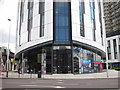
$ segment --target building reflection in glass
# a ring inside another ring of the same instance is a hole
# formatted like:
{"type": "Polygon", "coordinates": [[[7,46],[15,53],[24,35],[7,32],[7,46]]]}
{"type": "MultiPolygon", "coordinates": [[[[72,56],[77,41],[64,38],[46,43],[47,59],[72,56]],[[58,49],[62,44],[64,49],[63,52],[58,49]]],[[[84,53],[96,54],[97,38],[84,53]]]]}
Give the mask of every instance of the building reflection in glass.
{"type": "Polygon", "coordinates": [[[82,49],[84,48],[74,46],[73,48],[73,52],[74,66],[74,73],[82,73],[97,72],[102,72],[102,69],[101,56],[92,51],[86,49],[82,49]]]}

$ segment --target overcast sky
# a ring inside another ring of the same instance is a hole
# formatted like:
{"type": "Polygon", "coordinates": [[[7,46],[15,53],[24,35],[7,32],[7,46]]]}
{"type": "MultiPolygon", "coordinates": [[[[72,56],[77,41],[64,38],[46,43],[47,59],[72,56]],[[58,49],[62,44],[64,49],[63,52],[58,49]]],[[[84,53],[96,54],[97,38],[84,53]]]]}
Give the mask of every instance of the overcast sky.
{"type": "Polygon", "coordinates": [[[10,41],[10,47],[11,51],[15,52],[15,40],[16,36],[15,38],[16,34],[16,28],[17,14],[17,8],[18,0],[0,0],[0,46],[6,46],[7,47],[8,38],[9,30],[9,24],[8,19],[11,19],[11,26],[10,41]]]}

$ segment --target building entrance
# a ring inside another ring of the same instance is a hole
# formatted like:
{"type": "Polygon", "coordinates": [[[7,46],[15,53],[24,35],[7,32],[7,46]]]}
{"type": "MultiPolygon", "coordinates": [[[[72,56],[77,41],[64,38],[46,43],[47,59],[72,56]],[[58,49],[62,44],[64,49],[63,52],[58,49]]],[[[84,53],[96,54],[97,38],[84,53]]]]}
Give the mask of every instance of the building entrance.
{"type": "Polygon", "coordinates": [[[71,49],[69,48],[64,47],[60,46],[60,47],[53,50],[53,52],[54,56],[53,54],[54,58],[53,65],[54,69],[54,73],[60,73],[58,74],[67,73],[71,73],[71,49]]]}

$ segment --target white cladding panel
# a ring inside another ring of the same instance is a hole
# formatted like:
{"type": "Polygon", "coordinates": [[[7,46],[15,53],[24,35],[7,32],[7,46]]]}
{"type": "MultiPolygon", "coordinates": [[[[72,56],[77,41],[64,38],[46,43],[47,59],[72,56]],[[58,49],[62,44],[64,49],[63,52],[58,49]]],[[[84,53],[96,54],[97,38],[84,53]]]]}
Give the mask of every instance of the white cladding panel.
{"type": "Polygon", "coordinates": [[[53,16],[52,10],[48,10],[50,11],[46,11],[45,14],[45,25],[50,23],[54,23],[53,22],[52,14],[53,16]]]}
{"type": "Polygon", "coordinates": [[[85,34],[85,38],[91,41],[93,40],[93,33],[91,21],[90,16],[90,7],[89,2],[85,2],[85,9],[84,20],[84,24],[85,34]]]}
{"type": "Polygon", "coordinates": [[[79,0],[71,0],[71,12],[72,16],[71,14],[72,18],[71,16],[72,22],[72,37],[74,41],[74,37],[76,37],[80,35],[80,28],[79,15],[79,0]]]}
{"type": "Polygon", "coordinates": [[[28,18],[28,8],[27,10],[28,6],[27,1],[25,0],[24,5],[24,11],[23,18],[23,22],[27,20],[28,18]]]}
{"type": "Polygon", "coordinates": [[[32,29],[31,32],[32,33],[31,36],[31,40],[37,40],[39,37],[39,32],[40,34],[39,30],[40,32],[40,27],[36,27],[32,29]]]}
{"type": "Polygon", "coordinates": [[[33,17],[33,24],[32,28],[36,28],[40,26],[40,14],[37,14],[37,15],[33,17]]]}
{"type": "Polygon", "coordinates": [[[45,24],[44,22],[45,26],[44,24],[45,28],[44,30],[45,32],[45,37],[46,41],[54,40],[53,39],[53,0],[50,1],[46,0],[45,0],[46,4],[45,2],[45,24]]]}
{"type": "Polygon", "coordinates": [[[53,9],[53,0],[45,0],[45,7],[46,7],[45,11],[48,11],[53,9]]]}
{"type": "Polygon", "coordinates": [[[27,42],[28,40],[28,31],[25,32],[21,34],[21,40],[20,38],[21,42],[20,43],[21,45],[27,42]]]}
{"type": "Polygon", "coordinates": [[[39,14],[39,3],[34,3],[33,12],[33,16],[35,16],[39,14]]]}
{"type": "Polygon", "coordinates": [[[101,39],[101,31],[100,26],[99,15],[98,2],[97,0],[95,3],[96,8],[95,6],[95,14],[96,26],[96,42],[100,43],[101,44],[102,44],[101,39]]]}

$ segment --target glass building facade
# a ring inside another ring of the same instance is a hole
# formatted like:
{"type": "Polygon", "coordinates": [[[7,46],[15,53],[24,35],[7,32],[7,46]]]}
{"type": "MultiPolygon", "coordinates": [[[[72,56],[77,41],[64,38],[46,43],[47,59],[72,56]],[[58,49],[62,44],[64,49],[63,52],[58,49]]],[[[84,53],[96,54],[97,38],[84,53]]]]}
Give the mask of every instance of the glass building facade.
{"type": "Polygon", "coordinates": [[[28,67],[34,71],[34,73],[37,73],[39,70],[47,74],[62,74],[72,73],[76,74],[89,73],[98,72],[102,72],[103,70],[102,61],[101,63],[102,58],[101,55],[100,55],[95,52],[90,50],[77,45],[72,46],[57,46],[47,45],[49,46],[44,46],[40,48],[36,48],[36,49],[25,52],[26,54],[24,56],[28,61],[26,65],[27,69],[28,67]],[[32,53],[29,53],[30,52],[32,53]]]}
{"type": "MultiPolygon", "coordinates": [[[[45,74],[69,74],[67,73],[78,74],[89,73],[98,72],[102,72],[103,68],[102,61],[104,57],[104,52],[101,47],[103,47],[103,41],[96,41],[100,37],[96,37],[95,12],[95,6],[93,1],[87,4],[89,4],[89,11],[86,15],[85,7],[86,3],[85,2],[80,0],[80,2],[75,4],[79,4],[77,10],[76,8],[72,0],[71,0],[72,2],[66,1],[68,0],[62,0],[66,2],[56,2],[58,1],[52,2],[42,2],[36,3],[32,2],[28,2],[28,9],[27,9],[29,13],[28,18],[28,30],[24,30],[27,28],[21,28],[24,24],[27,20],[22,19],[24,20],[23,24],[22,22],[18,23],[19,27],[18,27],[21,31],[18,32],[19,38],[19,43],[17,50],[16,57],[19,57],[19,63],[20,69],[22,67],[22,63],[25,62],[24,64],[25,68],[24,71],[25,73],[28,69],[29,71],[30,72],[37,73],[40,71],[45,74]],[[87,27],[86,22],[88,23],[85,18],[89,18],[90,25],[88,26],[87,27]],[[26,38],[28,38],[27,42],[26,38]],[[74,19],[77,18],[76,20],[74,19]],[[24,33],[26,32],[27,34],[24,33]],[[21,49],[24,48],[23,50],[21,49]]],[[[23,12],[25,12],[23,8],[24,2],[19,6],[22,7],[23,12]]],[[[102,31],[102,35],[105,33],[102,31]]],[[[101,32],[100,35],[96,34],[101,37],[101,32]]],[[[20,13],[20,17],[21,15],[23,13],[20,13]]],[[[97,30],[102,30],[104,29],[99,29],[97,30]]]]}
{"type": "Polygon", "coordinates": [[[73,53],[74,67],[74,73],[82,73],[97,72],[102,72],[103,67],[102,64],[101,59],[102,61],[101,55],[97,54],[97,53],[84,48],[78,46],[74,46],[73,49],[73,53]]]}
{"type": "Polygon", "coordinates": [[[71,27],[70,23],[71,25],[70,20],[70,2],[55,2],[53,3],[54,7],[54,11],[53,9],[54,15],[53,20],[54,18],[54,25],[53,23],[54,27],[54,43],[57,44],[63,44],[70,43],[70,28],[71,30],[70,25],[71,27]]]}

